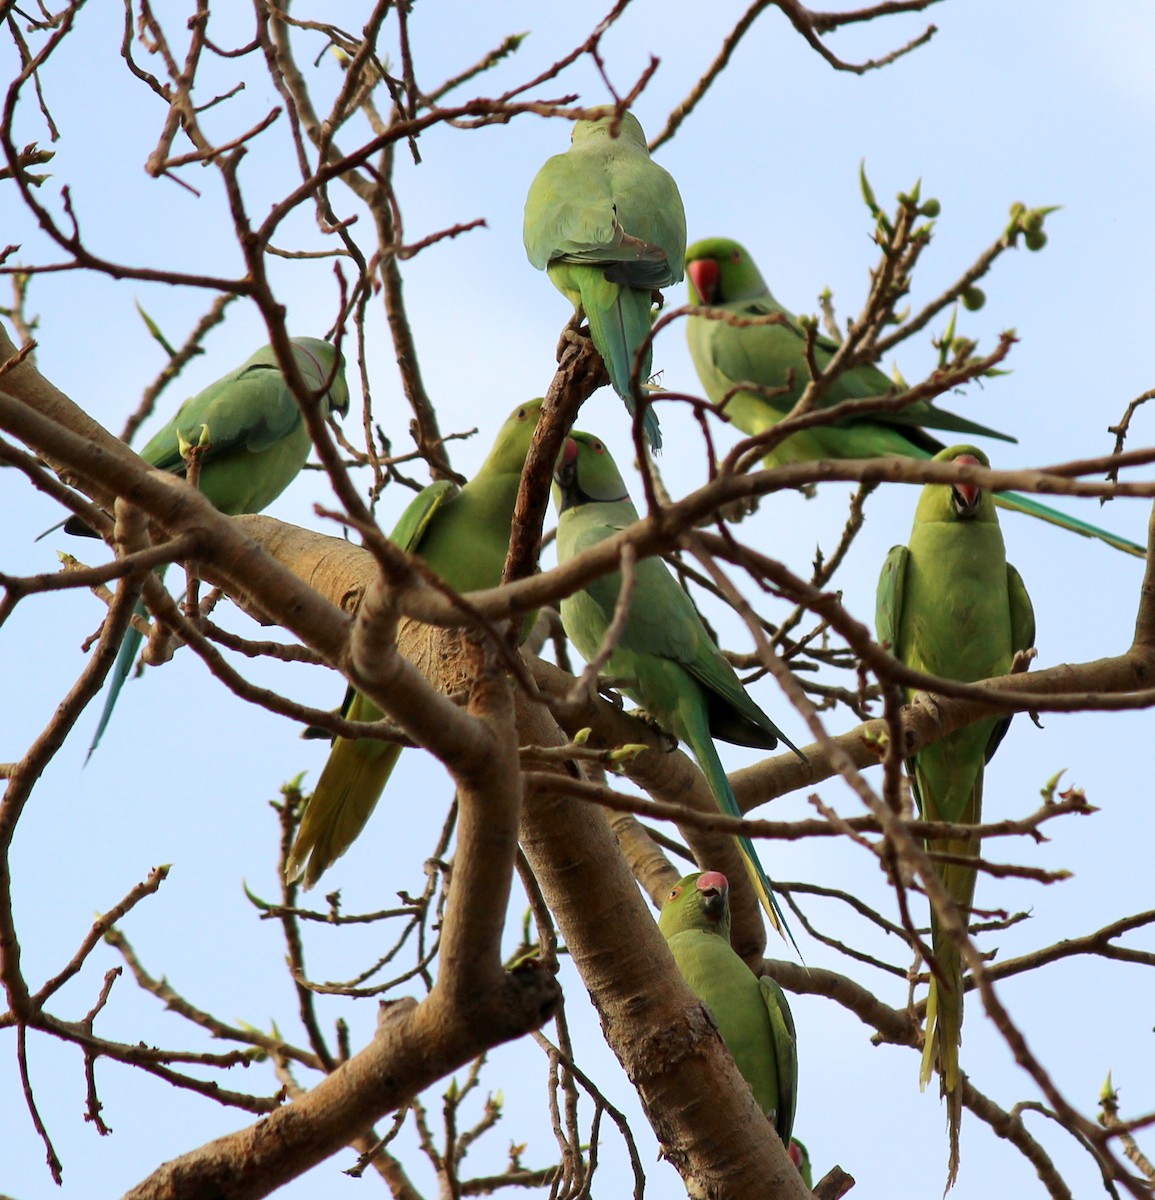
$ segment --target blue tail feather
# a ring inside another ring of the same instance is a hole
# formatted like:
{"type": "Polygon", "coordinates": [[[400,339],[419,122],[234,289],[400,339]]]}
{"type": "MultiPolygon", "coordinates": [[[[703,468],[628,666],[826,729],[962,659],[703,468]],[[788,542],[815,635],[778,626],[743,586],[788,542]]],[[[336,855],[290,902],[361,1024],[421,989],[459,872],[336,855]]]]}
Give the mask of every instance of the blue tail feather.
{"type": "Polygon", "coordinates": [[[1113,533],[1043,504],[1031,497],[1011,492],[998,492],[993,495],[998,507],[1032,516],[1059,527],[1086,537],[1097,539],[1114,548],[1137,557],[1146,558],[1147,551],[1145,547],[1113,533]]]}
{"type": "MultiPolygon", "coordinates": [[[[120,693],[131,671],[144,636],[131,623],[124,635],[117,657],[109,675],[107,692],[97,727],[85,758],[85,766],[95,751],[108,724],[120,693]]],[[[134,610],[134,615],[146,616],[144,606],[138,602],[134,610]]]]}

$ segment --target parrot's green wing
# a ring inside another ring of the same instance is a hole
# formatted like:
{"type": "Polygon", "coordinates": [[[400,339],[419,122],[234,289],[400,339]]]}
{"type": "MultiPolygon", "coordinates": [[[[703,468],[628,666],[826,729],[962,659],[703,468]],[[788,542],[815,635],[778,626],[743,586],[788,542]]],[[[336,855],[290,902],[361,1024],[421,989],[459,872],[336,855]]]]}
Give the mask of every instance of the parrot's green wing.
{"type": "MultiPolygon", "coordinates": [[[[738,325],[702,315],[690,315],[686,324],[689,349],[704,390],[715,405],[726,401],[725,414],[741,431],[755,436],[772,428],[788,413],[811,380],[806,354],[806,334],[797,318],[776,301],[747,250],[729,238],[708,238],[695,243],[686,250],[690,304],[716,307],[745,323],[738,325]],[[749,390],[751,384],[764,391],[749,390]]],[[[889,455],[929,458],[945,448],[927,429],[968,437],[988,437],[1014,442],[1015,438],[943,409],[927,400],[919,400],[896,412],[876,412],[795,433],[767,451],[767,466],[821,459],[867,458],[889,455]]],[[[994,503],[1007,510],[1023,513],[1143,558],[1145,547],[1015,492],[998,493],[994,503]]],[[[876,367],[867,363],[844,371],[822,394],[820,408],[846,401],[896,395],[898,386],[876,367]]],[[[815,338],[815,361],[823,370],[838,347],[822,336],[815,338]]]]}
{"type": "MultiPolygon", "coordinates": [[[[1010,608],[1012,655],[1033,648],[1035,639],[1035,620],[1033,606],[1019,572],[1007,562],[1007,595],[1010,608]]],[[[985,751],[985,761],[990,762],[1010,726],[1011,716],[998,719],[993,729],[985,751]]]]}
{"type": "MultiPolygon", "coordinates": [[[[540,399],[519,406],[503,424],[493,447],[473,479],[460,489],[445,480],[432,484],[411,501],[393,531],[392,540],[407,551],[417,554],[433,572],[458,593],[495,587],[501,582],[522,469],[542,409],[540,399]]],[[[287,879],[302,877],[309,888],[360,834],[376,806],[400,754],[400,746],[391,742],[337,737],[306,809],[285,866],[287,879]]],[[[345,715],[358,720],[380,720],[383,712],[370,700],[351,689],[345,715]]]]}
{"type": "Polygon", "coordinates": [[[759,989],[770,1021],[773,1051],[776,1060],[779,1099],[775,1122],[785,1145],[789,1145],[797,1107],[798,1069],[797,1036],[793,1019],[785,994],[777,982],[768,976],[763,975],[758,978],[759,989]]]}
{"type": "Polygon", "coordinates": [[[275,364],[252,364],[239,369],[183,403],[171,421],[151,439],[141,451],[141,457],[158,469],[183,474],[185,469],[180,442],[196,443],[203,428],[208,427],[209,445],[203,461],[205,466],[222,457],[240,452],[255,454],[267,449],[292,433],[302,424],[301,412],[275,364]]]}
{"type": "Polygon", "coordinates": [[[1011,614],[1011,645],[1015,652],[1025,651],[1035,646],[1036,626],[1033,605],[1020,574],[1014,566],[1007,563],[1007,585],[1011,614]]]}
{"type": "MultiPolygon", "coordinates": [[[[279,368],[272,346],[265,346],[239,367],[184,402],[170,421],[142,448],[141,457],[152,466],[181,476],[187,472],[182,446],[203,444],[198,488],[217,509],[229,516],[262,511],[284,491],[303,467],[312,444],[298,405],[279,368]]],[[[348,412],[349,395],[343,369],[334,346],[315,338],[295,338],[291,343],[296,363],[308,386],[318,390],[329,384],[321,400],[322,414],[348,412]]],[[[111,672],[104,705],[86,759],[91,757],[105,731],[122,688],[130,673],[143,636],[130,624],[111,672]]],[[[69,532],[86,532],[71,521],[65,523],[69,532]]],[[[137,606],[137,614],[144,616],[144,606],[137,606]]]]}
{"type": "Polygon", "coordinates": [[[878,641],[890,648],[892,653],[897,653],[898,633],[901,623],[905,576],[909,553],[907,546],[894,546],[889,552],[882,568],[877,589],[875,622],[878,641]]]}
{"type": "Polygon", "coordinates": [[[395,545],[408,552],[416,552],[435,515],[444,503],[459,492],[458,486],[450,480],[440,480],[426,487],[411,501],[398,520],[389,538],[395,545]]]}
{"type": "MultiPolygon", "coordinates": [[[[619,117],[613,114],[575,124],[570,150],[547,160],[531,184],[525,206],[523,237],[528,258],[535,267],[547,270],[553,283],[588,320],[591,336],[605,363],[611,382],[632,415],[637,397],[631,381],[637,363],[637,377],[643,386],[650,374],[652,357],[649,341],[653,292],[682,279],[686,236],[684,211],[676,183],[666,171],[651,160],[642,127],[628,111],[619,117]]],[[[644,426],[652,447],[660,448],[661,440],[656,415],[647,407],[644,426]]]]}

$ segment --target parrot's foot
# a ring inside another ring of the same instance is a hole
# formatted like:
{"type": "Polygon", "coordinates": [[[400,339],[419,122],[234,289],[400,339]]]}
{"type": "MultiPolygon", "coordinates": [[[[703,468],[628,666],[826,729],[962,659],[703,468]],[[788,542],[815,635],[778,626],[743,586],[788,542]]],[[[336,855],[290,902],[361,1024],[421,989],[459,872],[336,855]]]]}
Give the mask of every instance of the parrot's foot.
{"type": "Polygon", "coordinates": [[[1015,654],[1008,672],[1008,674],[1014,674],[1023,673],[1029,670],[1031,662],[1035,660],[1038,656],[1038,652],[1036,648],[1032,647],[1024,650],[1018,650],[1015,654]]]}
{"type": "Polygon", "coordinates": [[[563,329],[556,347],[556,360],[560,363],[567,349],[572,345],[580,346],[590,338],[588,326],[583,325],[583,320],[581,314],[575,313],[563,329]]]}
{"type": "Polygon", "coordinates": [[[940,732],[942,728],[942,717],[943,705],[939,698],[929,693],[919,691],[917,699],[918,704],[926,710],[940,732]]]}
{"type": "Polygon", "coordinates": [[[661,726],[658,721],[643,709],[634,709],[631,714],[666,743],[668,753],[672,753],[678,746],[678,739],[661,726]]]}

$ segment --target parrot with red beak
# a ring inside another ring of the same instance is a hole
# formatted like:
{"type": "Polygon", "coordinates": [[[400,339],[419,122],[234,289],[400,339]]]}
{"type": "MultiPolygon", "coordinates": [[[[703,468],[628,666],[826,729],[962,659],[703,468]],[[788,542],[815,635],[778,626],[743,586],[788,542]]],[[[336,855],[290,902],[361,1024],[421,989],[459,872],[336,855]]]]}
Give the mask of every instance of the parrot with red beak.
{"type": "Polygon", "coordinates": [[[782,988],[768,976],[756,977],[731,947],[727,877],[717,870],[685,875],[667,896],[658,922],[680,971],[694,993],[709,1007],[738,1069],[750,1085],[757,1102],[774,1125],[785,1146],[790,1146],[797,1096],[797,1046],[793,1019],[782,988]]]}
{"type": "MultiPolygon", "coordinates": [[[[806,333],[797,317],[775,300],[749,253],[739,243],[722,237],[695,242],[685,253],[690,304],[712,307],[739,318],[768,318],[756,324],[733,325],[717,317],[691,314],[686,325],[690,352],[704,391],[713,404],[725,403],[724,413],[737,428],[750,435],[761,434],[786,417],[810,382],[806,333]],[[743,389],[752,383],[759,391],[743,389]]],[[[1014,438],[919,399],[896,411],[874,411],[797,432],[773,447],[764,458],[766,466],[826,459],[859,459],[894,455],[927,459],[945,448],[929,430],[1015,442],[1014,438]]],[[[1001,509],[1018,511],[1140,557],[1147,556],[1143,546],[1043,504],[1033,497],[1002,491],[993,500],[1001,509]]],[[[849,369],[834,379],[818,401],[819,411],[846,401],[893,397],[904,389],[869,362],[849,369]]],[[[825,369],[838,347],[834,341],[821,336],[814,338],[814,357],[819,370],[825,369]]]]}
{"type": "MultiPolygon", "coordinates": [[[[917,671],[969,683],[1009,673],[1015,654],[1033,647],[1036,626],[1031,602],[1019,573],[1007,561],[993,496],[974,482],[926,484],[919,498],[909,545],[892,547],[881,572],[876,599],[876,633],[898,660],[917,671]]],[[[914,797],[924,820],[971,825],[981,822],[984,771],[1006,732],[1010,718],[994,716],[957,730],[922,748],[906,764],[914,797]]],[[[924,1089],[936,1069],[947,1101],[951,1149],[948,1188],[957,1174],[962,1097],[959,1063],[963,1002],[963,965],[958,943],[944,928],[939,912],[931,906],[931,941],[936,967],[930,981],[920,1082],[924,1089]]],[[[974,899],[977,869],[955,860],[934,864],[966,927],[974,899]]],[[[977,839],[951,838],[927,841],[927,850],[957,859],[976,859],[980,848],[977,839]]],[[[985,453],[966,445],[941,450],[933,461],[973,467],[990,467],[985,453]]]]}

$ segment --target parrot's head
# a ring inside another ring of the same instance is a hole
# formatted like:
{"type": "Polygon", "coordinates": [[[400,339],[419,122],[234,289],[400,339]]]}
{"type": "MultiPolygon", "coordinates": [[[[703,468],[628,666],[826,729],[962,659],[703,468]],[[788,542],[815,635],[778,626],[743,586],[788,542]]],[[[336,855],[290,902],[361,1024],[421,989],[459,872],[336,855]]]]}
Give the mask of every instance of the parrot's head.
{"type": "Polygon", "coordinates": [[[348,385],[346,380],[344,359],[333,344],[316,338],[300,337],[291,340],[296,360],[307,382],[317,389],[327,381],[331,381],[327,390],[322,397],[322,414],[326,417],[334,413],[343,417],[348,413],[350,401],[348,385]]]}
{"type": "MultiPolygon", "coordinates": [[[[928,485],[923,494],[934,507],[949,509],[937,515],[936,519],[967,521],[996,521],[993,500],[988,490],[972,482],[959,480],[949,485],[928,485]]],[[[963,445],[947,448],[935,455],[934,461],[952,462],[959,466],[990,467],[988,456],[976,447],[963,445]]]]}
{"type": "Polygon", "coordinates": [[[708,238],[695,243],[686,250],[686,272],[690,303],[696,305],[720,305],[763,297],[770,293],[755,264],[744,247],[729,238],[708,238]]]}
{"type": "Polygon", "coordinates": [[[579,431],[572,431],[562,447],[554,472],[554,497],[559,515],[588,503],[614,503],[629,500],[628,491],[612,457],[602,441],[593,435],[579,431]]]}
{"type": "Polygon", "coordinates": [[[809,1154],[805,1145],[796,1139],[791,1139],[788,1149],[789,1156],[801,1175],[804,1182],[808,1188],[812,1188],[812,1171],[809,1154]]]}
{"type": "Polygon", "coordinates": [[[640,122],[628,110],[618,114],[613,106],[593,110],[600,114],[596,118],[578,121],[574,125],[571,136],[571,144],[577,146],[585,144],[591,146],[603,141],[620,138],[625,143],[648,151],[646,138],[640,122]]]}
{"type": "Polygon", "coordinates": [[[543,400],[539,398],[519,405],[507,418],[499,431],[492,448],[481,469],[488,475],[509,474],[521,475],[532,440],[540,418],[543,400]]]}
{"type": "Polygon", "coordinates": [[[730,916],[728,900],[728,881],[725,875],[715,870],[684,876],[668,894],[660,915],[659,928],[668,939],[672,934],[689,930],[716,933],[730,941],[730,916]]]}

